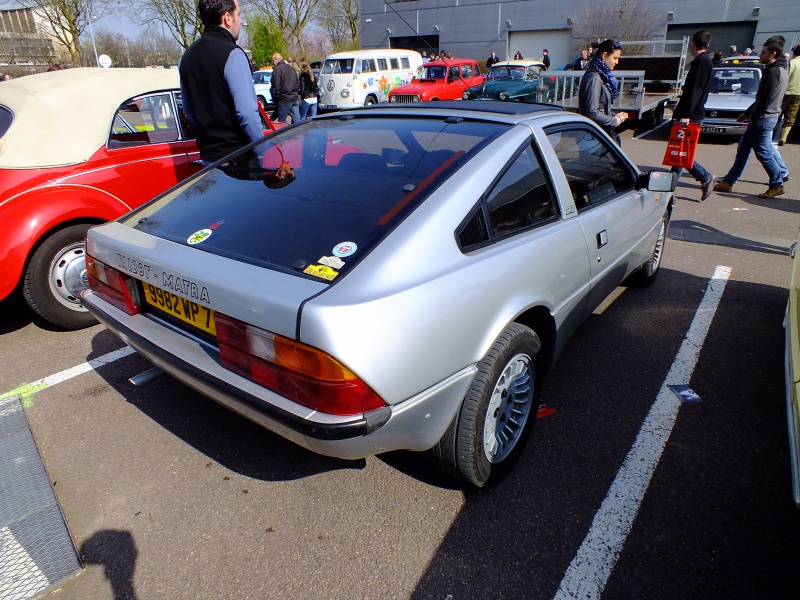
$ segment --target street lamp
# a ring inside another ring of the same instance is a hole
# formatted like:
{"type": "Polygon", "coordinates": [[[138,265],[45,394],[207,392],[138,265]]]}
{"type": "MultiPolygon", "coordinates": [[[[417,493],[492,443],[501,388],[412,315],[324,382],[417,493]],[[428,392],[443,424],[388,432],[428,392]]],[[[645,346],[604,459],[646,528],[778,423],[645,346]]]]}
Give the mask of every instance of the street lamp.
{"type": "Polygon", "coordinates": [[[92,15],[89,20],[90,33],[92,41],[96,62],[96,66],[100,67],[99,66],[99,59],[96,46],[94,37],[93,32],[92,22],[99,17],[92,15]]]}

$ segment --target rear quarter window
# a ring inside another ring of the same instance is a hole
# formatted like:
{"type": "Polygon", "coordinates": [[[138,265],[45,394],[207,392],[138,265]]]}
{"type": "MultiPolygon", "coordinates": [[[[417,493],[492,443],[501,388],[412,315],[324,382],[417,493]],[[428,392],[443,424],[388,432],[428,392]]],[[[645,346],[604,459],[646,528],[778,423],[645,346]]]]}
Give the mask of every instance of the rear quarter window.
{"type": "Polygon", "coordinates": [[[4,106],[0,106],[0,138],[2,138],[9,129],[14,120],[14,116],[10,109],[9,109],[4,106]]]}

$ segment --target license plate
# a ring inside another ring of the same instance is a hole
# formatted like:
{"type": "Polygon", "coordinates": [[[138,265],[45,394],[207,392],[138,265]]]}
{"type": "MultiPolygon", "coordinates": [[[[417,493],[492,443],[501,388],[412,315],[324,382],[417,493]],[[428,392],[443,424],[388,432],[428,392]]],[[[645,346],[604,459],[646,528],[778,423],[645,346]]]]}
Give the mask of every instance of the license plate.
{"type": "Polygon", "coordinates": [[[333,105],[323,104],[319,107],[325,110],[335,110],[338,108],[337,105],[333,105]]]}
{"type": "Polygon", "coordinates": [[[216,336],[216,330],[213,310],[184,298],[175,295],[167,291],[150,284],[144,284],[145,298],[148,304],[212,335],[216,336]]]}
{"type": "Polygon", "coordinates": [[[727,132],[727,128],[708,126],[702,126],[701,129],[701,133],[714,133],[723,134],[727,132]]]}

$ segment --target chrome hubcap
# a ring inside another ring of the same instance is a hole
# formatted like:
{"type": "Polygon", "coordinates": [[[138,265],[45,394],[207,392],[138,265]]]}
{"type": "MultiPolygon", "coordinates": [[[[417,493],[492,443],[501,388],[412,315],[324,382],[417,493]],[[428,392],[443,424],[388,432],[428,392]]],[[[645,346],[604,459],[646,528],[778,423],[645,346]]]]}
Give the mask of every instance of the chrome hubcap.
{"type": "Polygon", "coordinates": [[[85,288],[84,282],[88,283],[86,271],[84,242],[80,242],[65,247],[57,254],[50,266],[49,273],[49,286],[54,297],[64,306],[78,312],[85,312],[86,310],[81,304],[79,298],[75,295],[85,288]]]}
{"type": "Polygon", "coordinates": [[[492,463],[499,463],[509,455],[520,438],[531,410],[533,395],[533,383],[534,372],[530,357],[523,354],[518,354],[510,360],[504,369],[493,391],[488,407],[484,426],[483,447],[486,458],[492,463]]]}

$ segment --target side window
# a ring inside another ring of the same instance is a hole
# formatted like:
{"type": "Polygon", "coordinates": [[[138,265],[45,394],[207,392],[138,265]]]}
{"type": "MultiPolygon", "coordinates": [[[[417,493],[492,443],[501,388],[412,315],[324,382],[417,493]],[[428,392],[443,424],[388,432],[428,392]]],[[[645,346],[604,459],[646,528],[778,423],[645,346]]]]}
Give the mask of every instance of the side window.
{"type": "Polygon", "coordinates": [[[457,66],[451,66],[448,71],[448,78],[452,81],[457,81],[459,78],[459,67],[457,66]]]}
{"type": "Polygon", "coordinates": [[[462,78],[468,78],[472,77],[472,69],[470,65],[462,65],[461,68],[461,72],[462,78]]]}
{"type": "Polygon", "coordinates": [[[398,70],[399,68],[399,62],[397,58],[390,58],[390,65],[392,70],[398,70]]]}
{"type": "Polygon", "coordinates": [[[366,73],[367,72],[375,72],[375,63],[374,59],[362,59],[362,72],[366,73]]]}
{"type": "Polygon", "coordinates": [[[387,69],[387,60],[384,58],[381,58],[377,59],[377,67],[379,71],[386,71],[387,69]]]}
{"type": "Polygon", "coordinates": [[[409,69],[410,67],[410,63],[408,57],[401,57],[401,64],[403,69],[409,69]]]}
{"type": "Polygon", "coordinates": [[[547,222],[559,215],[558,210],[545,175],[530,144],[520,154],[507,169],[488,196],[486,201],[487,213],[489,217],[490,227],[495,236],[501,236],[516,232],[541,223],[547,222]]]}
{"type": "Polygon", "coordinates": [[[123,103],[117,111],[112,122],[111,131],[109,137],[109,148],[114,148],[177,141],[179,137],[178,125],[171,98],[171,94],[166,92],[131,99],[123,103]]]}
{"type": "Polygon", "coordinates": [[[623,192],[634,190],[634,174],[627,164],[622,161],[607,144],[590,131],[583,129],[572,129],[547,133],[548,140],[553,147],[568,180],[576,207],[580,213],[610,199],[623,192]]]}
{"type": "Polygon", "coordinates": [[[182,97],[180,92],[175,92],[175,99],[178,109],[178,113],[180,126],[183,132],[183,138],[187,140],[193,140],[196,138],[196,134],[188,119],[183,111],[182,97]]]}

